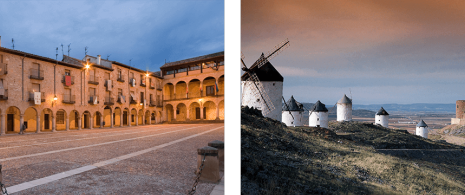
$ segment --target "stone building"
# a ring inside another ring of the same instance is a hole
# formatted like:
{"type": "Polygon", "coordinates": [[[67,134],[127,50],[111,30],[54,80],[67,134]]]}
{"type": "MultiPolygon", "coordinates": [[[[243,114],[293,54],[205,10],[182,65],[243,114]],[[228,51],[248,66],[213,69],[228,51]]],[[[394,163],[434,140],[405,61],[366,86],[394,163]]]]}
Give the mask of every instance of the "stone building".
{"type": "MultiPolygon", "coordinates": [[[[201,91],[196,99],[201,108],[206,107],[208,117],[202,117],[198,120],[218,120],[224,118],[224,75],[224,52],[217,53],[214,60],[218,69],[208,68],[212,64],[204,65],[202,70],[190,71],[188,76],[184,73],[169,74],[167,70],[159,72],[149,72],[132,67],[119,62],[105,60],[98,56],[86,56],[81,60],[67,56],[61,61],[7,48],[1,47],[0,41],[0,135],[13,132],[19,132],[21,127],[27,132],[53,131],[75,129],[87,129],[109,127],[133,126],[155,124],[167,121],[171,121],[173,110],[168,108],[174,104],[171,96],[164,97],[164,94],[170,94],[169,89],[165,87],[168,92],[164,91],[163,86],[178,79],[184,78],[188,82],[199,80],[205,86],[210,86],[216,81],[220,90],[214,92],[214,96],[209,96],[209,92],[201,91]],[[211,114],[215,108],[216,113],[211,114]]],[[[179,101],[173,106],[179,106],[180,101],[190,106],[187,102],[193,101],[194,96],[179,101]]],[[[207,64],[208,58],[202,58],[201,62],[207,64]]],[[[162,67],[174,67],[167,63],[162,67]]],[[[191,61],[197,57],[183,61],[191,61]]],[[[195,93],[195,89],[190,90],[195,93]]]]}

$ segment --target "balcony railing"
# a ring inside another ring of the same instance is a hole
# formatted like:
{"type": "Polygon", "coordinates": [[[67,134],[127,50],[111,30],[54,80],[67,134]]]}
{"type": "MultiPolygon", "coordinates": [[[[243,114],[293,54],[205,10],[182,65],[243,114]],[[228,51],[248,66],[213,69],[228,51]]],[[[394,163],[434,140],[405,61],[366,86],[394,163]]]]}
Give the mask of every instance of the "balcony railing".
{"type": "MultiPolygon", "coordinates": [[[[66,85],[66,83],[65,76],[67,75],[63,75],[61,82],[66,85]]],[[[71,85],[74,85],[74,76],[71,76],[71,85]]]]}
{"type": "Polygon", "coordinates": [[[98,104],[99,103],[98,96],[96,95],[89,95],[88,98],[88,103],[92,105],[98,104]],[[97,100],[97,101],[94,100],[98,99],[97,100]]]}
{"type": "Polygon", "coordinates": [[[130,78],[129,80],[129,84],[132,86],[136,86],[135,79],[133,81],[133,78],[130,78]]]}
{"type": "Polygon", "coordinates": [[[63,94],[63,97],[62,102],[66,104],[74,104],[75,102],[75,95],[63,94]]]}
{"type": "MultiPolygon", "coordinates": [[[[121,97],[122,96],[118,95],[117,102],[121,104],[123,103],[121,99],[121,97]]],[[[124,97],[125,103],[126,101],[126,97],[124,97]]]]}
{"type": "Polygon", "coordinates": [[[180,100],[191,99],[206,97],[215,97],[224,96],[224,94],[223,92],[219,92],[216,94],[210,94],[206,95],[196,94],[178,94],[174,95],[174,94],[169,95],[165,95],[163,101],[180,100]]]}
{"type": "Polygon", "coordinates": [[[155,88],[159,91],[162,91],[162,87],[158,86],[155,88]]]}
{"type": "Polygon", "coordinates": [[[141,79],[140,86],[145,87],[146,87],[146,84],[144,83],[143,82],[141,79]]]}
{"type": "Polygon", "coordinates": [[[0,67],[4,67],[3,73],[4,75],[8,74],[8,64],[4,63],[0,63],[0,67]]]}
{"type": "Polygon", "coordinates": [[[114,105],[114,98],[110,97],[105,97],[105,100],[104,105],[114,105]]]}
{"type": "Polygon", "coordinates": [[[98,85],[99,84],[98,79],[98,77],[94,75],[95,76],[89,76],[89,80],[88,83],[91,84],[98,85]]]}
{"type": "Polygon", "coordinates": [[[131,97],[128,99],[130,100],[130,104],[137,104],[137,101],[135,100],[131,97]]]}
{"type": "Polygon", "coordinates": [[[121,82],[125,82],[124,78],[121,76],[120,75],[117,79],[117,81],[121,82]]]}
{"type": "Polygon", "coordinates": [[[5,89],[4,91],[4,95],[0,95],[0,100],[8,100],[8,89],[5,89]]]}
{"type": "MultiPolygon", "coordinates": [[[[34,102],[34,92],[29,92],[29,99],[27,100],[34,102]]],[[[44,92],[40,92],[41,94],[41,102],[45,102],[45,93],[44,92]]]]}
{"type": "Polygon", "coordinates": [[[33,79],[40,80],[44,80],[44,72],[43,70],[35,69],[30,69],[30,77],[28,78],[33,79]]]}
{"type": "Polygon", "coordinates": [[[155,89],[155,84],[151,83],[150,84],[150,89],[155,89]]]}
{"type": "Polygon", "coordinates": [[[151,107],[155,107],[156,105],[156,101],[152,100],[150,100],[150,102],[149,106],[151,107]]]}

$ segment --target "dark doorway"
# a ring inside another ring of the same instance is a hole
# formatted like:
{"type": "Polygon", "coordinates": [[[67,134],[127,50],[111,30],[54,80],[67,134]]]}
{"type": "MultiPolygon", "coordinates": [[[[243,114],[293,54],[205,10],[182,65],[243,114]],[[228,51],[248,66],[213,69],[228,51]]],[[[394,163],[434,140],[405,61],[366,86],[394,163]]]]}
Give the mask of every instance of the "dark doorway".
{"type": "Polygon", "coordinates": [[[115,118],[115,113],[113,113],[113,125],[117,124],[114,122],[116,121],[115,118]]]}
{"type": "Polygon", "coordinates": [[[7,131],[14,131],[14,114],[8,114],[7,117],[7,131]]]}
{"type": "Polygon", "coordinates": [[[89,128],[89,116],[86,114],[84,114],[84,128],[89,128]]]}
{"type": "Polygon", "coordinates": [[[49,114],[44,114],[44,129],[49,129],[50,127],[49,114]]]}
{"type": "Polygon", "coordinates": [[[75,128],[78,128],[78,124],[79,118],[78,120],[79,117],[76,111],[75,114],[75,128]]]}
{"type": "Polygon", "coordinates": [[[203,119],[206,119],[206,107],[204,107],[203,110],[203,119]]]}
{"type": "Polygon", "coordinates": [[[196,119],[200,119],[200,107],[197,107],[195,108],[196,112],[196,119]]]}
{"type": "Polygon", "coordinates": [[[124,111],[123,114],[123,123],[124,125],[128,125],[128,120],[127,111],[124,111]]]}
{"type": "Polygon", "coordinates": [[[101,113],[97,113],[96,116],[96,122],[99,126],[100,128],[101,126],[101,122],[100,117],[101,119],[100,114],[101,113]]]}

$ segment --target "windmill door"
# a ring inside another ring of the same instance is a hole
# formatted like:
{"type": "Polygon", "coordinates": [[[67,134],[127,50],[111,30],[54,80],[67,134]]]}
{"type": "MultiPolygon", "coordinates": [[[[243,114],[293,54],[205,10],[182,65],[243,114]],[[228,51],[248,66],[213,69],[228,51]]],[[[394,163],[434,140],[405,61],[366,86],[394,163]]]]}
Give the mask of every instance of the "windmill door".
{"type": "Polygon", "coordinates": [[[7,131],[14,131],[14,114],[8,114],[7,117],[7,131]]]}
{"type": "Polygon", "coordinates": [[[49,114],[44,114],[44,129],[49,129],[50,127],[49,114]]]}
{"type": "Polygon", "coordinates": [[[200,107],[196,107],[196,119],[200,119],[200,107]]]}

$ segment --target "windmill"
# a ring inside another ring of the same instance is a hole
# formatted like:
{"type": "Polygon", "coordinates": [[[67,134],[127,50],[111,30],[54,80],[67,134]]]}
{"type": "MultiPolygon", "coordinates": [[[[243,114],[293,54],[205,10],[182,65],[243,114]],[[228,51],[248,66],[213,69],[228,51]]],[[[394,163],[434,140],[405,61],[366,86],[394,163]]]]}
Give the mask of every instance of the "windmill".
{"type": "MultiPolygon", "coordinates": [[[[288,39],[286,39],[277,45],[269,52],[266,55],[262,53],[258,60],[248,68],[244,61],[244,55],[241,56],[242,69],[245,73],[244,72],[243,79],[245,75],[245,83],[243,87],[242,94],[242,101],[244,101],[245,90],[248,87],[251,89],[251,96],[258,99],[257,100],[260,104],[261,109],[264,116],[271,112],[271,111],[275,110],[275,106],[271,100],[264,87],[259,77],[256,73],[263,66],[268,63],[270,59],[271,59],[277,55],[290,45],[288,39]],[[253,86],[247,86],[252,84],[253,86]]],[[[281,96],[278,98],[280,99],[283,97],[281,96]]]]}

